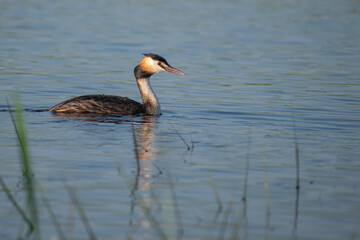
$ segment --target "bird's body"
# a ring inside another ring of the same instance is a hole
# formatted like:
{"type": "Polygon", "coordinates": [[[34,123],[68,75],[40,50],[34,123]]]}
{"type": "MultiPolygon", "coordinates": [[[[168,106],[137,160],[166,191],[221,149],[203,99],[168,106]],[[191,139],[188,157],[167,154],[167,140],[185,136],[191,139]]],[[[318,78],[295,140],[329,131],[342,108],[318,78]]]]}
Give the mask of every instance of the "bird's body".
{"type": "Polygon", "coordinates": [[[150,85],[150,79],[151,75],[161,72],[171,72],[177,74],[184,75],[184,73],[170,66],[164,58],[158,55],[150,53],[145,55],[144,59],[135,67],[134,72],[142,99],[142,104],[140,103],[125,97],[110,95],[104,95],[100,94],[79,96],[65,101],[58,104],[49,109],[49,111],[55,114],[85,114],[89,113],[96,114],[111,114],[134,115],[141,114],[141,113],[149,115],[157,115],[161,114],[161,110],[159,102],[155,94],[150,85]]]}
{"type": "Polygon", "coordinates": [[[86,95],[75,97],[58,104],[50,109],[49,111],[56,113],[79,113],[108,114],[112,113],[116,114],[131,115],[136,115],[141,113],[145,113],[145,109],[142,104],[131,99],[125,97],[110,95],[98,94],[93,95],[86,95]]]}

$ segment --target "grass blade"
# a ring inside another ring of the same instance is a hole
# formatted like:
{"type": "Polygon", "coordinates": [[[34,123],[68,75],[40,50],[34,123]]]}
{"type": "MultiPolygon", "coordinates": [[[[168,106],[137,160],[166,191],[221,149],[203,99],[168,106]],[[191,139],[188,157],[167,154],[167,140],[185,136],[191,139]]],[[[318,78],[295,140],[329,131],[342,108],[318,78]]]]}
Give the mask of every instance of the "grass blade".
{"type": "Polygon", "coordinates": [[[294,237],[297,229],[299,210],[299,206],[300,186],[300,167],[299,148],[297,136],[295,118],[293,112],[293,107],[292,109],[293,131],[294,139],[295,159],[296,179],[295,190],[296,188],[295,205],[294,214],[293,233],[294,237]]]}
{"type": "Polygon", "coordinates": [[[25,213],[21,208],[15,199],[12,195],[10,191],[3,180],[1,176],[0,177],[0,185],[1,185],[3,190],[7,196],[9,200],[22,217],[24,221],[28,224],[31,233],[33,231],[34,227],[31,221],[26,215],[25,213]]]}
{"type": "Polygon", "coordinates": [[[30,218],[34,231],[32,237],[35,239],[40,239],[40,234],[38,222],[38,215],[36,197],[34,176],[28,150],[26,130],[22,107],[19,97],[14,97],[14,115],[9,103],[8,101],[7,103],[9,111],[16,133],[18,141],[20,147],[21,157],[21,162],[24,178],[24,185],[26,193],[26,202],[29,213],[30,218]]]}
{"type": "Polygon", "coordinates": [[[264,185],[266,204],[266,214],[265,233],[264,238],[265,240],[269,238],[270,222],[271,213],[270,198],[269,184],[268,169],[268,164],[266,152],[265,147],[264,139],[262,139],[263,151],[263,158],[264,176],[264,185]]]}
{"type": "Polygon", "coordinates": [[[89,239],[94,240],[96,240],[97,239],[94,232],[84,211],[76,195],[76,194],[75,190],[71,187],[67,185],[66,188],[71,199],[72,203],[79,214],[83,224],[89,237],[89,239]]]}
{"type": "Polygon", "coordinates": [[[218,206],[218,210],[221,211],[223,207],[223,205],[221,200],[220,195],[218,192],[218,191],[214,182],[214,180],[210,172],[208,170],[208,175],[211,187],[216,201],[218,206]]]}
{"type": "Polygon", "coordinates": [[[223,215],[223,218],[222,223],[220,227],[218,239],[220,240],[225,239],[225,235],[228,222],[230,214],[232,209],[233,201],[231,201],[233,200],[229,201],[227,205],[227,209],[225,211],[223,215]]]}
{"type": "Polygon", "coordinates": [[[299,167],[300,169],[299,156],[299,149],[297,136],[296,129],[295,120],[293,115],[293,129],[294,139],[295,151],[295,155],[296,173],[296,189],[299,190],[300,188],[300,172],[299,167]]]}
{"type": "Polygon", "coordinates": [[[66,240],[67,238],[63,230],[62,229],[60,224],[47,198],[46,197],[45,193],[41,186],[38,183],[38,188],[40,193],[40,197],[43,203],[46,208],[50,218],[54,226],[56,231],[57,231],[58,235],[61,240],[66,240]]]}
{"type": "MultiPolygon", "coordinates": [[[[173,125],[171,122],[170,125],[171,125],[173,129],[184,143],[186,146],[188,151],[190,151],[192,149],[182,136],[178,131],[173,125]]],[[[193,142],[192,145],[193,146],[194,146],[193,142]]]]}
{"type": "Polygon", "coordinates": [[[251,129],[250,127],[249,132],[248,147],[247,151],[246,162],[245,171],[244,184],[244,188],[242,200],[244,203],[244,213],[246,216],[246,208],[247,194],[248,180],[249,164],[250,160],[251,142],[251,129]]]}
{"type": "Polygon", "coordinates": [[[177,239],[182,239],[184,231],[180,213],[175,189],[173,181],[170,173],[168,173],[167,178],[168,185],[171,192],[172,202],[174,207],[173,207],[177,225],[177,239]]]}
{"type": "Polygon", "coordinates": [[[118,170],[119,174],[122,178],[125,183],[126,187],[130,190],[131,194],[139,201],[138,205],[148,220],[152,227],[158,235],[159,239],[165,240],[169,238],[167,236],[161,227],[160,223],[158,222],[151,212],[151,208],[147,207],[141,196],[138,192],[138,190],[133,187],[129,176],[123,171],[121,167],[119,167],[118,170]]]}

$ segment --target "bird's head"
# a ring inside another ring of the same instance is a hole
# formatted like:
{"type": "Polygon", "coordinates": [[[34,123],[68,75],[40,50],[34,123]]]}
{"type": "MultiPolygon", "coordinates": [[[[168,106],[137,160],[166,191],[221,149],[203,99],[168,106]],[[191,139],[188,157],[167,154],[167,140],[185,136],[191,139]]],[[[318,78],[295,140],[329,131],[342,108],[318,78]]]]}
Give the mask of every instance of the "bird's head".
{"type": "Polygon", "coordinates": [[[183,72],[169,65],[167,61],[162,57],[156,54],[150,53],[146,54],[144,54],[144,59],[135,67],[134,72],[135,76],[137,79],[142,78],[148,78],[152,75],[156,73],[165,72],[169,72],[182,75],[186,75],[183,72]]]}

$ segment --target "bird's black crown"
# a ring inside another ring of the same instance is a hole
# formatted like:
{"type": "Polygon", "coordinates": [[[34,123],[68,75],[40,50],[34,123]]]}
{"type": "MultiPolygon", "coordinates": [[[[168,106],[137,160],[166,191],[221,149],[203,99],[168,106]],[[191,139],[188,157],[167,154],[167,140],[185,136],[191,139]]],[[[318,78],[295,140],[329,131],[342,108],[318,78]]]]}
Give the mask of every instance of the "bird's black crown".
{"type": "Polygon", "coordinates": [[[156,60],[164,63],[168,65],[169,65],[165,59],[166,58],[164,58],[159,55],[153,53],[149,53],[147,54],[143,54],[144,56],[152,58],[154,60],[156,60]]]}

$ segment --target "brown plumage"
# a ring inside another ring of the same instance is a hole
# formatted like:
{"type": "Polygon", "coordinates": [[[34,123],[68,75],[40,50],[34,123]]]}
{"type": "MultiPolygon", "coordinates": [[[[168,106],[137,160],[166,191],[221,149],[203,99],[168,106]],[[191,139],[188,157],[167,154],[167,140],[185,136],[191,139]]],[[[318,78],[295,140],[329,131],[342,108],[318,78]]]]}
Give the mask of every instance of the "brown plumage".
{"type": "Polygon", "coordinates": [[[136,115],[141,113],[145,113],[145,109],[142,104],[131,99],[125,97],[110,95],[97,94],[95,95],[88,95],[80,96],[67,100],[52,107],[49,111],[55,113],[81,113],[108,114],[112,113],[116,114],[129,115],[136,115]]]}
{"type": "Polygon", "coordinates": [[[155,54],[150,53],[145,55],[144,59],[134,68],[134,73],[139,89],[142,98],[143,104],[140,103],[125,97],[110,95],[103,95],[99,94],[79,96],[65,101],[58,104],[49,109],[50,112],[61,115],[85,114],[89,113],[96,114],[111,114],[134,115],[143,113],[149,115],[157,115],[161,114],[161,109],[157,98],[150,85],[150,78],[152,74],[163,72],[171,72],[177,74],[184,75],[184,73],[170,66],[164,58],[155,54]]]}

